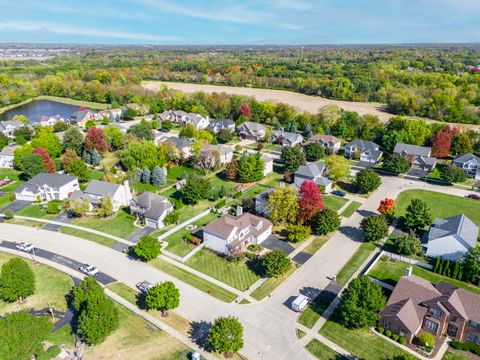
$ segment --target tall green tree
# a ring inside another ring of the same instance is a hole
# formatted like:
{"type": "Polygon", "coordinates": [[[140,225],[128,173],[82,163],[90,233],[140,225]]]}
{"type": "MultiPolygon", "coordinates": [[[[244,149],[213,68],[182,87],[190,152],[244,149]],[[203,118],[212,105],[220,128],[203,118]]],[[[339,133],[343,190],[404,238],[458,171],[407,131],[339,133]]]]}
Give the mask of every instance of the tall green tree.
{"type": "Polygon", "coordinates": [[[0,299],[1,299],[7,302],[13,302],[34,294],[35,290],[35,275],[27,262],[19,258],[13,258],[2,265],[0,277],[0,299]]]}
{"type": "Polygon", "coordinates": [[[31,142],[31,147],[36,148],[41,147],[46,149],[51,157],[55,159],[55,158],[59,157],[63,150],[62,144],[56,134],[54,133],[52,128],[48,126],[40,127],[36,129],[35,133],[31,142]]]}
{"type": "Polygon", "coordinates": [[[192,177],[187,178],[186,184],[182,188],[180,192],[183,202],[187,204],[196,204],[200,200],[205,199],[209,196],[211,188],[210,182],[206,179],[200,177],[194,176],[190,176],[192,177]]]}
{"type": "Polygon", "coordinates": [[[304,150],[305,154],[307,160],[312,161],[317,161],[325,157],[325,150],[322,145],[321,145],[317,142],[311,142],[304,146],[304,150]]]}
{"type": "Polygon", "coordinates": [[[388,235],[388,223],[386,217],[382,215],[372,215],[362,219],[361,223],[361,227],[364,233],[365,240],[371,242],[375,242],[384,238],[388,235]]]}
{"type": "Polygon", "coordinates": [[[348,161],[345,157],[338,155],[330,155],[325,161],[326,164],[328,177],[336,182],[344,180],[350,173],[350,165],[348,161]]]}
{"type": "Polygon", "coordinates": [[[383,168],[384,170],[398,174],[403,174],[408,172],[410,168],[410,165],[407,160],[403,157],[397,154],[394,154],[387,157],[383,164],[383,168]]]}
{"type": "Polygon", "coordinates": [[[227,317],[220,317],[215,320],[209,332],[208,338],[208,342],[216,352],[223,353],[230,355],[237,352],[242,348],[244,343],[243,338],[243,327],[237,318],[229,316],[227,317]]]}
{"type": "Polygon", "coordinates": [[[159,241],[153,236],[146,235],[141,237],[139,242],[135,245],[133,249],[136,256],[140,257],[143,261],[149,261],[154,259],[158,257],[161,253],[161,247],[159,241]]]}
{"type": "Polygon", "coordinates": [[[298,168],[306,163],[305,159],[305,155],[300,147],[282,147],[281,159],[284,164],[284,170],[289,173],[292,173],[298,170],[298,168]]]}
{"type": "Polygon", "coordinates": [[[363,193],[368,193],[377,189],[381,184],[381,180],[379,175],[374,171],[370,169],[363,169],[356,173],[355,182],[355,186],[363,193]]]}
{"type": "Polygon", "coordinates": [[[268,277],[278,277],[286,273],[291,267],[291,261],[287,254],[282,251],[278,249],[273,250],[268,252],[262,257],[262,266],[265,272],[268,277]]]}
{"type": "Polygon", "coordinates": [[[178,307],[180,303],[180,292],[171,281],[166,281],[166,282],[157,284],[147,292],[145,299],[145,303],[148,309],[153,309],[162,311],[162,315],[166,315],[169,310],[172,310],[178,307]]]}
{"type": "Polygon", "coordinates": [[[329,233],[337,230],[340,226],[340,218],[338,214],[334,211],[327,208],[322,211],[318,212],[312,219],[311,226],[314,232],[320,235],[325,235],[329,233]]]}
{"type": "Polygon", "coordinates": [[[413,199],[408,206],[405,214],[403,219],[403,223],[407,229],[410,229],[416,231],[425,227],[431,225],[433,220],[430,209],[425,201],[418,199],[413,199]]]}
{"type": "Polygon", "coordinates": [[[20,169],[21,168],[26,179],[29,179],[36,175],[40,173],[47,172],[45,168],[43,158],[39,154],[35,154],[31,153],[33,154],[28,154],[23,157],[21,164],[19,164],[20,169]]]}
{"type": "Polygon", "coordinates": [[[69,149],[69,148],[73,149],[79,157],[82,153],[83,146],[84,140],[83,134],[80,131],[77,126],[70,126],[66,131],[63,137],[63,146],[65,149],[69,149]]]}
{"type": "Polygon", "coordinates": [[[253,154],[244,153],[239,159],[237,167],[238,179],[243,182],[251,182],[260,180],[263,178],[264,168],[264,162],[262,158],[260,152],[253,154]]]}

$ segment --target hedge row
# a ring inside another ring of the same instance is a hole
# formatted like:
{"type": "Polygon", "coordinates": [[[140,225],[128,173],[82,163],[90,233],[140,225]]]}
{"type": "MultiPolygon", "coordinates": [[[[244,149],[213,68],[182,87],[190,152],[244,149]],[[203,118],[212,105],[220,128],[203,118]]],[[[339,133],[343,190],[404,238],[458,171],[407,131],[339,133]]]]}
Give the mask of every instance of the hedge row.
{"type": "Polygon", "coordinates": [[[380,327],[376,329],[378,333],[383,334],[388,337],[395,341],[401,343],[399,344],[406,345],[407,343],[407,342],[406,338],[393,333],[389,330],[384,331],[386,330],[385,329],[381,327],[380,327]]]}

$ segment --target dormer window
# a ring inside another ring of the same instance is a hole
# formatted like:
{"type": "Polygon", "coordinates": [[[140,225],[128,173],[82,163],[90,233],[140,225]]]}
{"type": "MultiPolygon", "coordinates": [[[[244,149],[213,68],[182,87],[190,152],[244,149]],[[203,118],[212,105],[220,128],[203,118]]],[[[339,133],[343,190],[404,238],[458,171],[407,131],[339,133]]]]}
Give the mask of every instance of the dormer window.
{"type": "Polygon", "coordinates": [[[441,314],[441,311],[437,309],[433,308],[430,308],[429,310],[429,314],[434,317],[436,318],[440,318],[441,314]]]}

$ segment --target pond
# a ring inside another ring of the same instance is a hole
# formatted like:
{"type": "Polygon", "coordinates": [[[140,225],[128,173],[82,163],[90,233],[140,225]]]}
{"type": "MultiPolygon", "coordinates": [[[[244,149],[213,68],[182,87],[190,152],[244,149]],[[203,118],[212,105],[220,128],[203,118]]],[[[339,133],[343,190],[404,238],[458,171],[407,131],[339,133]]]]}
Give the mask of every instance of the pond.
{"type": "Polygon", "coordinates": [[[0,114],[0,121],[11,120],[14,116],[19,115],[24,115],[31,121],[37,120],[44,115],[48,116],[59,115],[66,120],[70,119],[71,114],[75,112],[79,109],[79,106],[67,104],[49,100],[34,100],[34,101],[12,108],[0,114]]]}

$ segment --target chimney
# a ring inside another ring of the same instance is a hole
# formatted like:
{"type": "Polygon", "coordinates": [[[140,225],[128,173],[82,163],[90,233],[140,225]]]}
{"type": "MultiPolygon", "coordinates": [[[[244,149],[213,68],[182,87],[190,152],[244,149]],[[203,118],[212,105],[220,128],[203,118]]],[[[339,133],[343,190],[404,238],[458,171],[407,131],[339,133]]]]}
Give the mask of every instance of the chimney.
{"type": "Polygon", "coordinates": [[[239,205],[236,208],[236,216],[238,217],[242,215],[243,213],[243,207],[239,205]]]}
{"type": "Polygon", "coordinates": [[[407,267],[406,270],[405,275],[407,276],[411,276],[412,274],[413,268],[411,265],[407,267]]]}

